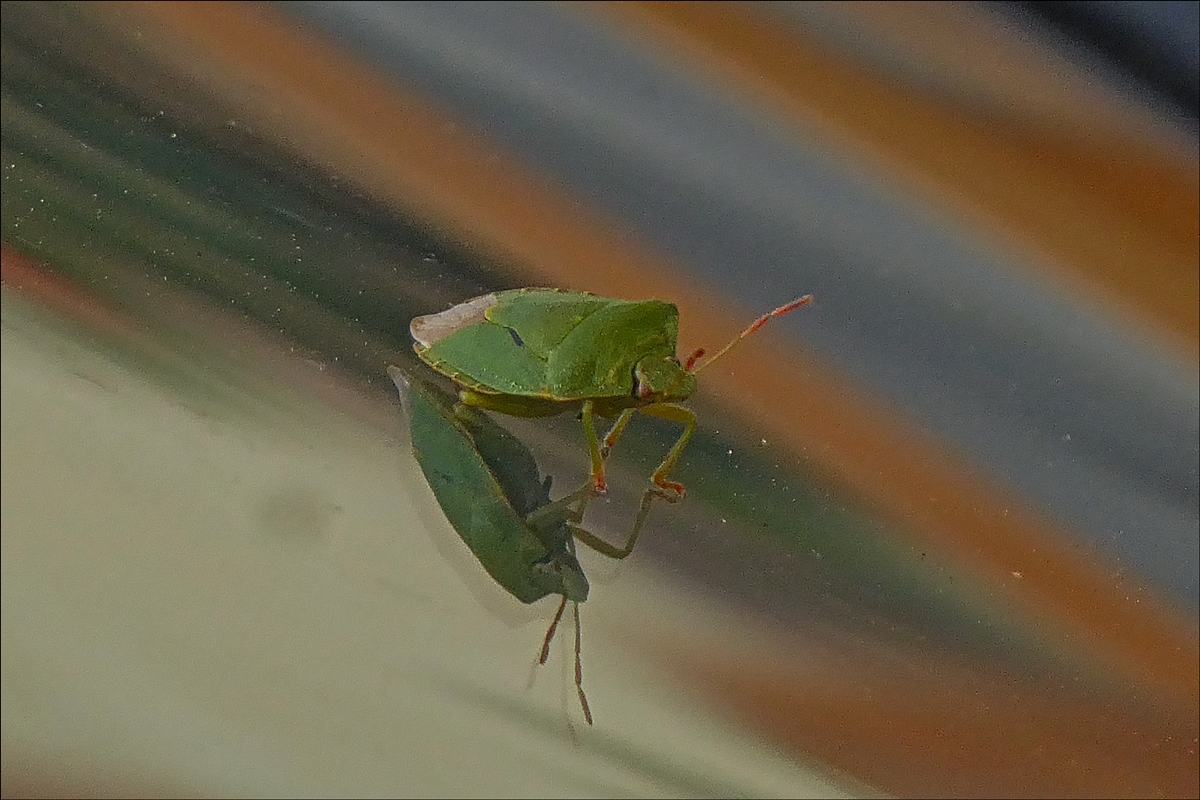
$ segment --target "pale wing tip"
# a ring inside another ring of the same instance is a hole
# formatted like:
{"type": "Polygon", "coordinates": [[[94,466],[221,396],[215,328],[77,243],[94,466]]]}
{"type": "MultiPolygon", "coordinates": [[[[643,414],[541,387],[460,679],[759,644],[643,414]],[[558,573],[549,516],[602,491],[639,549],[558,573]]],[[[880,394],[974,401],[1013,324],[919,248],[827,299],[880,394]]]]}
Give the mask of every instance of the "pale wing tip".
{"type": "Polygon", "coordinates": [[[410,388],[411,379],[407,373],[399,367],[391,365],[387,367],[387,373],[395,385],[403,402],[405,402],[410,388]]]}
{"type": "Polygon", "coordinates": [[[410,333],[415,341],[423,347],[429,347],[451,334],[484,320],[486,311],[498,302],[497,294],[493,293],[467,300],[439,313],[415,317],[410,324],[410,333]]]}

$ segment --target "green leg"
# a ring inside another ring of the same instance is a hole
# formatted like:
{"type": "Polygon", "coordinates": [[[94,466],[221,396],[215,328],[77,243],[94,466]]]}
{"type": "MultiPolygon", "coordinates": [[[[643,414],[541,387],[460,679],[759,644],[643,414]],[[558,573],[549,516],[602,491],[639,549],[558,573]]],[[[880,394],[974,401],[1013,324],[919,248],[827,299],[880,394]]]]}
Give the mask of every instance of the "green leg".
{"type": "Polygon", "coordinates": [[[635,408],[628,408],[623,410],[605,438],[601,450],[602,456],[607,457],[611,449],[616,443],[624,431],[636,410],[635,408]]]}
{"type": "Polygon", "coordinates": [[[684,426],[684,430],[651,478],[655,486],[663,492],[661,496],[674,503],[685,496],[686,489],[680,484],[666,479],[681,454],[697,425],[695,414],[687,408],[671,404],[654,404],[639,409],[646,414],[678,423],[684,426]]]}
{"type": "Polygon", "coordinates": [[[583,402],[581,410],[581,418],[588,444],[592,467],[592,485],[595,494],[604,494],[607,490],[604,465],[604,457],[602,453],[594,422],[594,404],[591,400],[583,402]]]}
{"type": "Polygon", "coordinates": [[[646,414],[679,423],[684,426],[684,430],[651,478],[656,488],[660,490],[657,494],[672,502],[682,499],[687,490],[680,484],[666,479],[693,433],[697,424],[695,414],[685,407],[672,404],[653,404],[637,408],[630,408],[623,410],[605,438],[599,451],[602,458],[607,458],[611,449],[621,437],[635,412],[639,410],[646,414]]]}
{"type": "MultiPolygon", "coordinates": [[[[623,410],[605,438],[599,453],[603,470],[603,461],[624,432],[634,413],[640,410],[650,415],[676,422],[684,426],[683,431],[651,478],[653,486],[644,493],[633,530],[625,547],[619,548],[602,541],[589,532],[576,528],[576,534],[580,540],[597,551],[614,558],[623,558],[629,555],[644,523],[650,504],[655,497],[661,497],[669,502],[676,502],[684,497],[686,490],[681,484],[666,479],[696,428],[697,422],[694,413],[684,407],[671,404],[654,404],[648,406],[623,410]]],[[[578,512],[580,521],[594,492],[589,496],[583,497],[578,512]]],[[[594,425],[589,414],[584,416],[585,431],[594,434],[594,425]]],[[[597,455],[593,451],[593,465],[597,455]]]]}
{"type": "Polygon", "coordinates": [[[653,499],[658,496],[663,496],[662,491],[656,487],[652,487],[644,492],[637,516],[629,537],[624,546],[619,548],[601,539],[594,534],[572,523],[567,523],[574,537],[587,546],[608,557],[616,559],[623,559],[630,555],[639,537],[649,512],[653,499]]]}
{"type": "Polygon", "coordinates": [[[561,524],[564,518],[574,537],[591,548],[610,558],[623,559],[631,553],[646,521],[653,499],[667,494],[659,487],[651,487],[644,492],[634,524],[626,543],[620,547],[611,544],[580,526],[587,507],[595,492],[590,483],[529,514],[525,519],[527,524],[536,528],[548,520],[555,525],[561,524]]]}
{"type": "MultiPolygon", "coordinates": [[[[592,480],[586,488],[587,496],[582,497],[574,522],[580,522],[591,499],[597,495],[606,493],[606,485],[604,463],[612,446],[620,436],[636,409],[624,409],[601,445],[595,433],[593,404],[588,400],[581,408],[581,416],[588,441],[592,465],[592,480]]],[[[573,502],[586,490],[580,490],[570,496],[573,502]]]]}

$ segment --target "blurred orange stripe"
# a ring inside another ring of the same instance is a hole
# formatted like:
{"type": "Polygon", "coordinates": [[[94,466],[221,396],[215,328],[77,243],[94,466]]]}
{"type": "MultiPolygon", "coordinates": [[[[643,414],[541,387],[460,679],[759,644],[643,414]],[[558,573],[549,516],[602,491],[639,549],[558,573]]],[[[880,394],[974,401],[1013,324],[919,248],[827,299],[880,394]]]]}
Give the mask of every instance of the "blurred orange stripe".
{"type": "Polygon", "coordinates": [[[1149,709],[1120,696],[1098,702],[1096,696],[1074,692],[1078,687],[1011,674],[992,664],[964,665],[899,648],[847,647],[794,662],[747,657],[717,658],[685,638],[669,642],[659,632],[642,638],[641,649],[746,723],[770,732],[776,740],[793,743],[804,754],[888,794],[903,797],[1195,797],[1200,785],[1195,749],[1200,723],[1190,709],[1149,709]]]}
{"type": "MultiPolygon", "coordinates": [[[[734,306],[646,251],[567,194],[536,179],[428,103],[371,74],[369,69],[263,7],[197,1],[193,3],[119,3],[87,5],[87,13],[129,26],[169,70],[201,85],[227,113],[259,131],[273,130],[307,158],[325,163],[383,200],[415,212],[443,229],[510,258],[528,283],[567,286],[618,296],[670,298],[680,305],[687,347],[700,329],[709,345],[733,335],[746,320],[726,311],[734,306]]],[[[958,559],[999,596],[1017,603],[1048,627],[1048,636],[1067,638],[1093,655],[1176,699],[1195,704],[1200,698],[1200,652],[1190,623],[1149,596],[1127,586],[1090,555],[1067,544],[1068,537],[971,475],[971,469],[900,419],[864,399],[823,364],[771,341],[769,332],[739,353],[737,367],[705,375],[705,385],[804,461],[816,464],[898,521],[920,544],[958,559]]]]}
{"type": "MultiPolygon", "coordinates": [[[[760,15],[749,3],[644,1],[594,3],[633,34],[684,55],[690,64],[792,117],[803,137],[822,136],[831,150],[851,151],[906,179],[914,190],[932,191],[939,202],[957,205],[980,224],[1044,252],[1081,294],[1103,296],[1106,307],[1123,314],[1130,307],[1166,341],[1192,356],[1200,354],[1200,180],[1194,160],[1173,159],[1159,149],[1100,121],[1103,115],[1085,121],[1086,130],[1058,128],[1010,115],[1002,105],[974,109],[918,90],[828,50],[804,34],[760,15]]],[[[901,4],[908,16],[921,15],[920,4],[901,4]]]]}

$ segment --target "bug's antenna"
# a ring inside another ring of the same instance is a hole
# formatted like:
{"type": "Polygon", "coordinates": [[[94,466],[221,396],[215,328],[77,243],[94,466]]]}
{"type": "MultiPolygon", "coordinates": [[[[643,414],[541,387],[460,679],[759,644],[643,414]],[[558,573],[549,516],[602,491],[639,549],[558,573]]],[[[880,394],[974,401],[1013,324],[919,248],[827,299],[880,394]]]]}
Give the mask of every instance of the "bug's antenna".
{"type": "Polygon", "coordinates": [[[579,602],[573,603],[575,635],[575,680],[577,691],[584,717],[589,725],[593,725],[593,720],[582,684],[581,649],[581,631],[579,607],[579,602]]]}
{"type": "MultiPolygon", "coordinates": [[[[576,601],[573,605],[573,611],[575,634],[575,683],[580,703],[585,719],[589,725],[593,725],[593,719],[585,693],[582,686],[581,643],[581,631],[579,605],[576,601]]],[[[539,665],[544,665],[548,658],[550,645],[556,632],[557,627],[564,613],[568,599],[564,594],[563,598],[547,632],[538,662],[539,665]]]]}
{"type": "Polygon", "coordinates": [[[737,336],[716,353],[697,366],[697,362],[705,355],[705,350],[701,348],[694,352],[685,363],[685,371],[695,374],[729,352],[732,348],[764,326],[771,319],[781,316],[809,303],[813,300],[813,295],[806,294],[759,317],[737,336]]]}
{"type": "Polygon", "coordinates": [[[550,626],[547,631],[544,641],[540,656],[538,661],[539,665],[544,665],[548,659],[550,646],[566,607],[567,598],[564,593],[563,598],[550,626]]]}

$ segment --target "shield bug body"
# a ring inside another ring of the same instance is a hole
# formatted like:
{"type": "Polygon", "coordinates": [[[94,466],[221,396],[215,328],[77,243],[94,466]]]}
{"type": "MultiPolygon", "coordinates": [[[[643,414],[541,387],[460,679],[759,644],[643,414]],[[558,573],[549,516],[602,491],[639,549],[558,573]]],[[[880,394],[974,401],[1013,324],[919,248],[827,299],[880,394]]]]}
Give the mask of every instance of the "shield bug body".
{"type": "Polygon", "coordinates": [[[807,294],[758,318],[730,343],[701,364],[702,349],[681,363],[677,356],[678,313],[676,305],[656,300],[628,301],[605,298],[586,293],[534,288],[498,292],[471,299],[442,312],[413,319],[410,326],[415,351],[422,360],[460,386],[460,398],[465,404],[515,416],[545,416],[579,410],[591,457],[593,494],[606,491],[604,460],[636,410],[681,424],[684,430],[652,476],[652,492],[674,501],[683,496],[685,488],[667,478],[697,424],[693,412],[677,404],[696,391],[696,374],[771,319],[812,301],[807,294]],[[602,443],[596,434],[594,415],[618,417],[602,443]]]}
{"type": "Polygon", "coordinates": [[[532,603],[550,594],[561,594],[562,601],[546,635],[539,661],[546,662],[550,644],[569,600],[573,604],[575,627],[575,679],[581,706],[589,724],[593,721],[581,683],[579,605],[587,599],[590,587],[574,552],[576,538],[610,558],[623,558],[631,552],[647,514],[648,504],[645,500],[626,544],[619,549],[578,526],[591,489],[589,484],[555,501],[550,500],[550,479],[541,480],[536,462],[527,447],[484,413],[456,401],[454,397],[391,366],[388,371],[398,389],[409,419],[414,455],[448,521],[492,578],[521,602],[532,603]]]}

